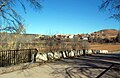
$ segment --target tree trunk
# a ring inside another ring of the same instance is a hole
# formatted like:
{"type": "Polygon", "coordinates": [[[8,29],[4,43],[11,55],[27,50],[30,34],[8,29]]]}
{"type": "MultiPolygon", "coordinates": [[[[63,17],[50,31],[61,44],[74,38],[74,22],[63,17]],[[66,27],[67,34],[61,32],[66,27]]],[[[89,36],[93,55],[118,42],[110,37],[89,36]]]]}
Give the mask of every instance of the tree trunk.
{"type": "Polygon", "coordinates": [[[86,55],[85,50],[84,48],[83,50],[83,56],[85,56],[86,55]]]}

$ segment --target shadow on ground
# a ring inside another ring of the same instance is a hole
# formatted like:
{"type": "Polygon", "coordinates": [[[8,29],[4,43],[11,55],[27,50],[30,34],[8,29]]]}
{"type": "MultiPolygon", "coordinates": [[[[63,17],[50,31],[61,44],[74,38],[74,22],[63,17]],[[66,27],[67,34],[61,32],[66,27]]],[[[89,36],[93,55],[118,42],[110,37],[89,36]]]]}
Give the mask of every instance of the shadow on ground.
{"type": "Polygon", "coordinates": [[[58,76],[60,76],[57,74],[61,74],[65,76],[65,78],[120,78],[120,54],[108,54],[106,55],[100,54],[96,55],[84,56],[74,58],[64,59],[60,61],[55,62],[54,65],[58,64],[69,65],[69,67],[65,68],[54,68],[53,66],[54,71],[51,74],[57,77],[58,76]]]}

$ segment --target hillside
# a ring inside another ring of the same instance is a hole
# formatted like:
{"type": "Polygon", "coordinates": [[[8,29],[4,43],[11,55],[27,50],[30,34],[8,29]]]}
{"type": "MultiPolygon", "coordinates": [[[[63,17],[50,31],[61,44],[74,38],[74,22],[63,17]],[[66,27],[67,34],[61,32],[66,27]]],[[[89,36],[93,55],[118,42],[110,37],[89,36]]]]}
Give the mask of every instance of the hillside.
{"type": "Polygon", "coordinates": [[[114,29],[102,29],[104,30],[100,30],[92,33],[90,33],[96,37],[107,38],[115,38],[117,36],[118,32],[118,30],[114,29]]]}
{"type": "Polygon", "coordinates": [[[103,29],[105,30],[101,30],[97,32],[102,32],[104,34],[108,35],[113,36],[117,35],[118,31],[119,30],[111,29],[103,29]]]}

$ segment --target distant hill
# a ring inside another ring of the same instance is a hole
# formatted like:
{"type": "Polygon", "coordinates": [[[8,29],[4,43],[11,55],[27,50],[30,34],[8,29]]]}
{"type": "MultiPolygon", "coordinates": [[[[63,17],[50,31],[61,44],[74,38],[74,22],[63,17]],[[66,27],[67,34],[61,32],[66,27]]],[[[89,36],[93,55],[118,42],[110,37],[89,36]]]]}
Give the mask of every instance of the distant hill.
{"type": "MultiPolygon", "coordinates": [[[[101,38],[116,38],[117,34],[118,34],[118,30],[114,29],[102,29],[104,30],[100,30],[89,34],[89,37],[96,38],[100,37],[101,38]]],[[[39,38],[47,35],[33,34],[22,34],[17,38],[20,38],[20,40],[24,41],[28,40],[27,41],[31,40],[29,41],[34,40],[37,38],[39,39],[39,38]]],[[[12,37],[16,36],[14,35],[19,35],[17,34],[4,33],[0,33],[0,34],[2,37],[9,38],[9,40],[13,38],[12,37]]],[[[80,35],[83,36],[85,35],[80,35]]]]}
{"type": "Polygon", "coordinates": [[[115,38],[117,36],[118,32],[118,30],[114,29],[105,29],[101,30],[91,33],[92,36],[104,38],[115,38]]]}
{"type": "Polygon", "coordinates": [[[114,29],[103,29],[105,30],[101,30],[97,32],[102,32],[104,34],[112,36],[116,36],[118,32],[118,30],[114,29]]]}

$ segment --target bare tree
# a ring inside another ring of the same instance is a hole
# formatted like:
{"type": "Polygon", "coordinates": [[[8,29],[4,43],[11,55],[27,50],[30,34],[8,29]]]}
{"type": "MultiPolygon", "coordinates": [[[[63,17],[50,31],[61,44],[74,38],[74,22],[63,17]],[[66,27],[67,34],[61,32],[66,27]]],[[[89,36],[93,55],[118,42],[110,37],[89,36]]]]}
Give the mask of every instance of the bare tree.
{"type": "Polygon", "coordinates": [[[116,39],[116,41],[120,43],[120,31],[119,29],[116,39]]]}
{"type": "MultiPolygon", "coordinates": [[[[111,14],[110,18],[113,18],[119,21],[120,21],[120,0],[103,0],[103,1],[100,7],[100,10],[109,10],[111,14]]],[[[119,36],[120,33],[118,31],[117,40],[119,43],[120,41],[120,34],[119,36]]]]}
{"type": "Polygon", "coordinates": [[[86,50],[88,50],[90,46],[88,42],[89,41],[83,40],[80,42],[80,46],[83,51],[83,55],[86,55],[86,50]]]}
{"type": "Polygon", "coordinates": [[[120,0],[103,0],[103,1],[100,7],[100,10],[106,10],[110,11],[111,15],[110,18],[114,18],[120,21],[120,0]]]}
{"type": "Polygon", "coordinates": [[[24,13],[26,13],[26,8],[27,4],[31,4],[29,5],[32,6],[34,10],[37,9],[35,10],[40,10],[41,9],[41,5],[40,0],[0,0],[0,31],[5,31],[14,32],[18,33],[25,32],[24,24],[24,20],[20,14],[19,14],[17,9],[16,8],[18,5],[20,10],[20,8],[23,9],[24,13]]]}
{"type": "Polygon", "coordinates": [[[78,38],[74,36],[72,40],[72,49],[77,49],[77,46],[78,38]]]}

